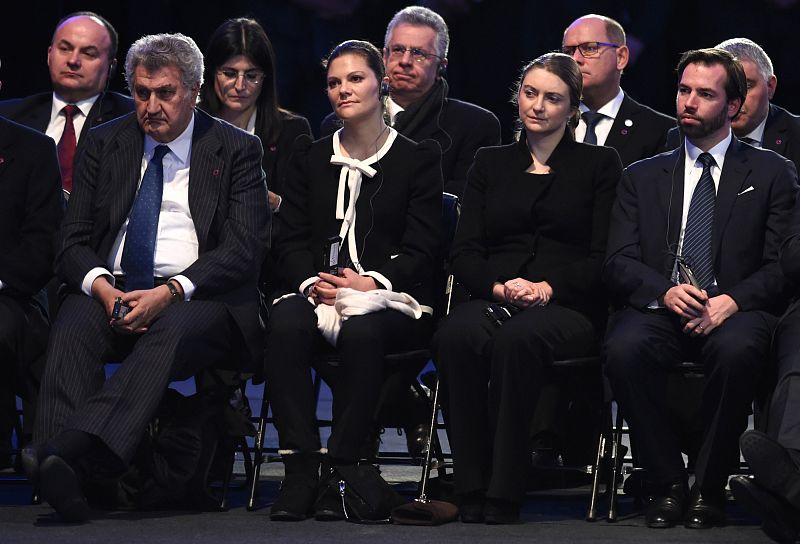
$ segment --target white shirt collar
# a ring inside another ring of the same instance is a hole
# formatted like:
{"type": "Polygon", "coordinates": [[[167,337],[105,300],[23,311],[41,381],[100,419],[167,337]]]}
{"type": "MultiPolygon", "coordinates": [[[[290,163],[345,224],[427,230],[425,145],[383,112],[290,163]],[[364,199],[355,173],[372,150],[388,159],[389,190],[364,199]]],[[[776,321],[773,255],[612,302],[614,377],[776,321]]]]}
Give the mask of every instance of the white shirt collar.
{"type": "Polygon", "coordinates": [[[405,110],[399,105],[389,96],[386,100],[385,105],[386,105],[386,109],[390,117],[391,123],[393,125],[395,121],[396,115],[401,112],[405,110]]]}
{"type": "MultiPolygon", "coordinates": [[[[187,166],[190,152],[195,118],[193,114],[189,123],[183,132],[171,142],[164,144],[168,146],[171,152],[183,166],[187,166]]],[[[146,134],[144,141],[144,154],[151,158],[155,147],[162,144],[153,139],[151,136],[146,134]]]]}
{"type": "Polygon", "coordinates": [[[743,137],[751,138],[757,142],[763,147],[763,142],[765,127],[767,120],[768,114],[757,127],[752,131],[743,137]]]}
{"type": "Polygon", "coordinates": [[[257,112],[257,108],[255,108],[252,113],[244,130],[251,134],[255,134],[255,127],[257,112]]]}
{"type": "MultiPolygon", "coordinates": [[[[78,108],[84,117],[88,117],[89,112],[100,95],[98,94],[75,103],[74,103],[78,108]]],[[[61,110],[70,103],[65,101],[54,92],[53,94],[51,110],[51,119],[60,114],[61,110]]]]}
{"type": "MultiPolygon", "coordinates": [[[[728,136],[709,150],[708,153],[713,157],[717,167],[722,171],[725,155],[732,141],[732,134],[729,129],[728,136]]],[[[703,151],[698,147],[691,143],[688,138],[685,138],[686,160],[688,164],[696,165],[698,158],[703,151]]]]}
{"type": "MultiPolygon", "coordinates": [[[[618,114],[625,95],[621,88],[620,88],[617,94],[614,98],[597,110],[597,113],[602,114],[611,119],[615,119],[618,114]]],[[[581,112],[586,112],[591,110],[581,101],[579,108],[581,112]]]]}

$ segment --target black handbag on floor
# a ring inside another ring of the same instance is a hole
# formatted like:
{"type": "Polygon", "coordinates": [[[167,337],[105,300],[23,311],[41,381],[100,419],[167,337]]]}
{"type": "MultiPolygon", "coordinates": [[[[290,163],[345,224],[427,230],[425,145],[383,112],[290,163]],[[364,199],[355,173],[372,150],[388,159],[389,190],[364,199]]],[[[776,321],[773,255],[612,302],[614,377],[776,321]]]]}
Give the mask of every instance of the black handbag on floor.
{"type": "Polygon", "coordinates": [[[359,523],[390,523],[391,511],[396,507],[406,502],[382,477],[378,468],[370,464],[361,465],[341,465],[334,468],[329,485],[335,488],[336,493],[340,496],[345,517],[349,521],[359,523]]]}

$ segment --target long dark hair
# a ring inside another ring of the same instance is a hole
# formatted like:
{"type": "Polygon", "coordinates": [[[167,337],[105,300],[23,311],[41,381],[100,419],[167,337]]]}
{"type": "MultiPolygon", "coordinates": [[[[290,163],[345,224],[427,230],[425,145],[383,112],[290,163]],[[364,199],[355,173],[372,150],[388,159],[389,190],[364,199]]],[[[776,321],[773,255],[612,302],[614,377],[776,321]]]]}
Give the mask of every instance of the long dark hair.
{"type": "Polygon", "coordinates": [[[262,139],[265,146],[276,142],[280,133],[280,109],[277,102],[277,90],[275,72],[275,57],[272,45],[264,30],[256,20],[247,18],[238,18],[227,20],[217,28],[211,37],[205,52],[205,77],[206,83],[202,88],[200,94],[200,106],[214,116],[219,116],[222,110],[222,105],[215,91],[216,71],[231,57],[242,55],[248,58],[264,75],[260,93],[256,103],[256,122],[255,131],[262,139]]]}

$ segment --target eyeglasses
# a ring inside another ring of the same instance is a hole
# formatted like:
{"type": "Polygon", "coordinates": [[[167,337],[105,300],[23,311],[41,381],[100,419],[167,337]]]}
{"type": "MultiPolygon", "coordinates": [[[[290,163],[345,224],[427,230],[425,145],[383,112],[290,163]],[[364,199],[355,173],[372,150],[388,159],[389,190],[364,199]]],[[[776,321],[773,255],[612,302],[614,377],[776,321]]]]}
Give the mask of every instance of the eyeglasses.
{"type": "Polygon", "coordinates": [[[236,82],[241,75],[244,79],[245,83],[251,86],[257,86],[263,81],[264,75],[262,72],[255,70],[239,71],[229,68],[218,69],[217,74],[221,76],[228,82],[236,82]]]}
{"type": "Polygon", "coordinates": [[[388,48],[389,57],[396,59],[402,58],[406,52],[409,52],[414,60],[419,63],[423,62],[431,57],[441,59],[441,57],[435,54],[427,52],[419,48],[413,47],[405,47],[400,45],[396,45],[388,48]]]}
{"type": "Polygon", "coordinates": [[[616,48],[621,46],[618,44],[609,43],[594,41],[592,42],[585,42],[577,45],[569,46],[563,45],[561,51],[565,54],[572,56],[576,49],[580,50],[582,56],[586,58],[596,57],[600,54],[602,46],[616,48]]]}

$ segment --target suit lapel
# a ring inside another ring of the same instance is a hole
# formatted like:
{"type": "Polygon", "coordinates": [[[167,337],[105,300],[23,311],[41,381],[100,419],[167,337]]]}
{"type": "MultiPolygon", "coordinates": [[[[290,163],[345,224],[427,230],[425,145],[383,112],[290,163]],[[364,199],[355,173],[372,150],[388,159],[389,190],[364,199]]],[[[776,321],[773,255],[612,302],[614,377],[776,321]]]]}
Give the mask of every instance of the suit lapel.
{"type": "MultiPolygon", "coordinates": [[[[665,165],[662,172],[663,180],[658,186],[660,207],[665,212],[668,229],[667,236],[669,248],[672,253],[676,253],[681,229],[683,205],[685,149],[682,145],[670,154],[669,163],[665,165]]],[[[672,268],[673,255],[668,255],[669,262],[668,268],[672,268]]]]}
{"type": "Polygon", "coordinates": [[[732,209],[738,195],[742,190],[749,175],[750,169],[745,158],[741,152],[741,143],[734,137],[726,154],[717,192],[714,219],[713,236],[712,257],[715,258],[719,251],[723,234],[731,215],[732,209]]]}
{"type": "Polygon", "coordinates": [[[129,125],[126,129],[120,132],[115,140],[116,147],[109,151],[109,161],[110,167],[109,182],[112,186],[109,211],[110,215],[109,220],[113,232],[117,232],[126,218],[132,205],[138,186],[141,170],[141,164],[143,153],[143,136],[133,115],[129,120],[129,125]]]}
{"type": "Polygon", "coordinates": [[[222,144],[213,128],[213,120],[198,110],[195,114],[195,124],[192,142],[189,181],[189,205],[198,238],[200,252],[205,250],[208,239],[208,235],[216,208],[220,187],[220,179],[225,175],[223,162],[219,156],[222,150],[222,144]]]}
{"type": "MultiPolygon", "coordinates": [[[[623,158],[624,149],[633,134],[635,130],[635,123],[636,109],[631,99],[626,94],[613,123],[610,131],[604,145],[608,147],[612,147],[618,150],[619,155],[623,158]]],[[[622,163],[627,164],[624,158],[622,163]]]]}
{"type": "Polygon", "coordinates": [[[770,104],[768,116],[762,141],[762,147],[768,149],[772,150],[784,156],[786,151],[787,143],[786,132],[788,128],[787,123],[781,118],[779,110],[774,105],[770,104]]]}

